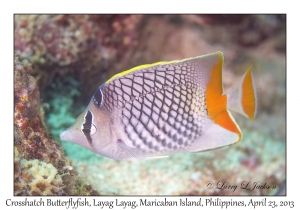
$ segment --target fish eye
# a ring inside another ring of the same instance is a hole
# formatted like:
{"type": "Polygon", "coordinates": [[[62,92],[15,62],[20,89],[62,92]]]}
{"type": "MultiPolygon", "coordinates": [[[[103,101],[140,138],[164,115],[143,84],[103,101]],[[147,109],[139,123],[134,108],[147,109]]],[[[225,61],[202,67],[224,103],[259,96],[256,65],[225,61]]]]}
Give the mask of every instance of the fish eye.
{"type": "Polygon", "coordinates": [[[99,87],[96,91],[93,96],[93,100],[95,104],[99,107],[101,107],[103,100],[103,94],[101,88],[99,87]]]}
{"type": "Polygon", "coordinates": [[[93,124],[92,123],[90,135],[93,136],[96,132],[97,131],[97,127],[93,124]]]}
{"type": "Polygon", "coordinates": [[[88,127],[83,124],[81,127],[81,132],[85,135],[92,136],[96,133],[97,129],[97,127],[93,124],[89,127],[88,127]]]}

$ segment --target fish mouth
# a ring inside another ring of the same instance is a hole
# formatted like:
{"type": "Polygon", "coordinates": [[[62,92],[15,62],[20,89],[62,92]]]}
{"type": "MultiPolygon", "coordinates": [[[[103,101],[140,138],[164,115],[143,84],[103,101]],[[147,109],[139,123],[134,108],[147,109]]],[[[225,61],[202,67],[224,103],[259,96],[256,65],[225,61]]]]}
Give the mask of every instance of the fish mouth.
{"type": "Polygon", "coordinates": [[[71,139],[70,132],[67,130],[63,131],[60,135],[60,139],[64,141],[69,141],[71,139]]]}

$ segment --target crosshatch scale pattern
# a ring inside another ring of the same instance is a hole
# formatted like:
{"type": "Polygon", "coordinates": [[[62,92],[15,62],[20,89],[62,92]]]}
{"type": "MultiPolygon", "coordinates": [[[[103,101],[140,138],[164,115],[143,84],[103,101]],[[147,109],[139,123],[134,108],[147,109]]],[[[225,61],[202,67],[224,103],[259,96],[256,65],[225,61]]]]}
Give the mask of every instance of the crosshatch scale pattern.
{"type": "Polygon", "coordinates": [[[109,113],[113,113],[116,109],[121,111],[121,121],[127,135],[133,146],[147,152],[163,153],[173,151],[183,151],[191,147],[195,140],[199,139],[203,131],[203,127],[207,124],[208,118],[207,110],[205,102],[205,89],[198,84],[203,84],[203,80],[201,71],[194,60],[187,62],[176,63],[168,65],[159,65],[136,71],[135,71],[113,80],[102,88],[103,96],[103,106],[109,113]]]}

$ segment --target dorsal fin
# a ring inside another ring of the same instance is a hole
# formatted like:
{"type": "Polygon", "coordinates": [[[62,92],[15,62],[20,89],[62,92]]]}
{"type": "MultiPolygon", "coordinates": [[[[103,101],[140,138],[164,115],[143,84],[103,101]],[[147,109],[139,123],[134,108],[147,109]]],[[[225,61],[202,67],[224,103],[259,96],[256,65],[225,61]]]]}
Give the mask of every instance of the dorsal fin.
{"type": "Polygon", "coordinates": [[[208,114],[211,119],[213,120],[219,114],[227,109],[226,104],[227,106],[227,100],[226,95],[223,95],[223,87],[222,76],[223,58],[223,54],[220,52],[218,52],[219,57],[217,61],[214,66],[212,66],[209,80],[207,84],[206,97],[206,105],[208,110],[208,114]]]}
{"type": "MultiPolygon", "coordinates": [[[[222,52],[216,52],[209,54],[195,57],[187,58],[182,60],[162,61],[150,64],[145,64],[137,66],[119,73],[113,76],[108,80],[106,81],[106,85],[107,84],[117,78],[121,77],[139,70],[146,69],[152,67],[158,66],[169,65],[177,63],[180,63],[188,61],[202,61],[198,63],[202,65],[201,66],[197,66],[201,68],[200,71],[202,72],[206,70],[207,69],[211,69],[210,66],[213,66],[220,56],[223,58],[223,56],[222,52]]],[[[196,71],[199,70],[199,69],[196,69],[196,71]]]]}

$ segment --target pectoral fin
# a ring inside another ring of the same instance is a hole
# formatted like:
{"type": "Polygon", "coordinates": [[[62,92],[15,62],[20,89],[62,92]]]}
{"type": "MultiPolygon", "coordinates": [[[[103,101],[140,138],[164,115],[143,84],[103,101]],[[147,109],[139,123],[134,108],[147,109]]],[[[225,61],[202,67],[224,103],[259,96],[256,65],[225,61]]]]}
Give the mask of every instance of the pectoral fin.
{"type": "Polygon", "coordinates": [[[119,146],[124,150],[128,152],[131,156],[138,160],[147,160],[156,159],[165,158],[169,156],[151,156],[151,154],[147,156],[145,155],[141,149],[137,148],[130,147],[125,144],[121,139],[118,139],[117,142],[118,146],[119,146]]]}

